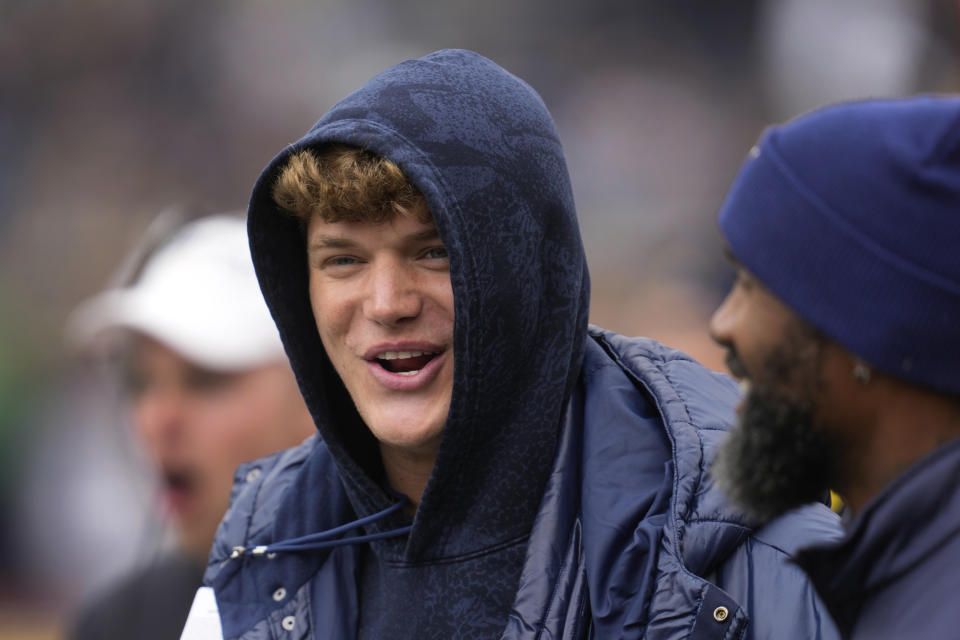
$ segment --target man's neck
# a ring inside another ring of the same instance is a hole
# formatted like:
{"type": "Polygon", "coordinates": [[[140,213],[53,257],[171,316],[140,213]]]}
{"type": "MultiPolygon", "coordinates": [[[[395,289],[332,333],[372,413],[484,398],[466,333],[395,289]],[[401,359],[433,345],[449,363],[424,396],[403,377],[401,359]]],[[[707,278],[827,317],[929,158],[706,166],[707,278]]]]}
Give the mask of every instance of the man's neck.
{"type": "Polygon", "coordinates": [[[894,383],[888,388],[878,390],[873,425],[865,434],[860,446],[851,452],[849,483],[845,497],[854,514],[858,512],[899,474],[948,441],[960,436],[960,410],[956,402],[938,394],[900,383],[894,383]]]}
{"type": "Polygon", "coordinates": [[[381,455],[388,483],[395,490],[407,496],[409,502],[405,509],[411,516],[415,513],[433,469],[436,458],[436,450],[412,452],[380,444],[381,455]]]}

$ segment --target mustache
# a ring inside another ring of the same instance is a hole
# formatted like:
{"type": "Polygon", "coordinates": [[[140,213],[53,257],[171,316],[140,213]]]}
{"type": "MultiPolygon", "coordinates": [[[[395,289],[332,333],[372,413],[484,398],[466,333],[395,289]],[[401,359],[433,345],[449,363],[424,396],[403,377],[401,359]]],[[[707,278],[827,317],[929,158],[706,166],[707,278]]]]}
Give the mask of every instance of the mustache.
{"type": "Polygon", "coordinates": [[[733,376],[737,378],[749,378],[749,372],[737,353],[735,348],[731,346],[727,348],[727,353],[725,359],[725,364],[733,376]]]}

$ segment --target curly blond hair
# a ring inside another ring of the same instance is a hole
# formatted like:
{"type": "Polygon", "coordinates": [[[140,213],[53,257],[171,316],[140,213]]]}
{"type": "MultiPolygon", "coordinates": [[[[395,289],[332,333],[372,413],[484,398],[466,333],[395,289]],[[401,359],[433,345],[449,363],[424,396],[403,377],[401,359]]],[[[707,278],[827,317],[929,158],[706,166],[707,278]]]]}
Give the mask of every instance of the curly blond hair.
{"type": "Polygon", "coordinates": [[[336,143],[318,152],[308,149],[292,153],[273,184],[272,195],[275,203],[305,224],[315,215],[327,222],[360,222],[379,223],[388,221],[397,215],[413,216],[421,222],[428,223],[431,219],[422,195],[395,163],[368,150],[336,143]]]}

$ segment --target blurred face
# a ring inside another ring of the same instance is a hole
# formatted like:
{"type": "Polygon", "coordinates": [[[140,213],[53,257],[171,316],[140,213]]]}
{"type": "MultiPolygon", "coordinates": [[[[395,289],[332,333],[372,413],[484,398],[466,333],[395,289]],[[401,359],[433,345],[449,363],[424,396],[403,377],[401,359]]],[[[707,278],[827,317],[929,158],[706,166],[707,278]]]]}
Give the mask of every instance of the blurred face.
{"type": "Polygon", "coordinates": [[[287,364],[277,363],[241,372],[219,372],[196,366],[162,344],[142,337],[133,349],[130,376],[132,423],[147,453],[159,472],[162,503],[166,515],[171,519],[182,547],[191,554],[205,558],[219,522],[228,506],[234,472],[238,464],[299,443],[313,432],[313,426],[287,364]]]}
{"type": "Polygon", "coordinates": [[[750,274],[741,268],[734,286],[711,320],[711,336],[728,351],[727,364],[734,376],[741,380],[745,395],[738,409],[738,421],[720,452],[713,471],[718,482],[739,506],[764,521],[797,506],[820,499],[840,479],[838,460],[844,448],[838,433],[826,427],[823,418],[830,415],[836,400],[832,391],[829,343],[812,328],[797,317],[750,274]]]}
{"type": "Polygon", "coordinates": [[[454,307],[448,255],[432,223],[425,224],[407,216],[396,216],[393,220],[379,224],[348,222],[329,223],[315,217],[308,226],[308,248],[310,299],[322,344],[364,421],[383,448],[395,450],[432,461],[435,457],[449,408],[453,383],[453,347],[454,307]]]}

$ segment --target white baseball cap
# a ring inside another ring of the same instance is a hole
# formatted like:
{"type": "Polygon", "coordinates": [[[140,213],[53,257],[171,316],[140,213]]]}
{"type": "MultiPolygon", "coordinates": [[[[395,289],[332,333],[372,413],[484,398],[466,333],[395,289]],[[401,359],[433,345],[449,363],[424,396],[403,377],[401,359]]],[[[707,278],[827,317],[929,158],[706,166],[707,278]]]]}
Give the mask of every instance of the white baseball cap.
{"type": "Polygon", "coordinates": [[[247,369],[286,359],[278,332],[262,297],[250,255],[245,222],[239,217],[222,214],[195,220],[183,226],[146,260],[138,278],[130,285],[107,289],[84,302],[71,314],[66,327],[67,339],[77,345],[92,346],[126,330],[144,334],[164,344],[195,364],[218,370],[233,371],[247,369]]]}

